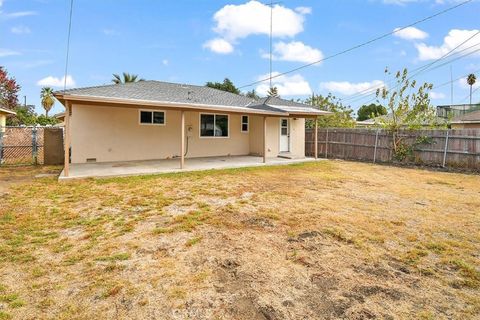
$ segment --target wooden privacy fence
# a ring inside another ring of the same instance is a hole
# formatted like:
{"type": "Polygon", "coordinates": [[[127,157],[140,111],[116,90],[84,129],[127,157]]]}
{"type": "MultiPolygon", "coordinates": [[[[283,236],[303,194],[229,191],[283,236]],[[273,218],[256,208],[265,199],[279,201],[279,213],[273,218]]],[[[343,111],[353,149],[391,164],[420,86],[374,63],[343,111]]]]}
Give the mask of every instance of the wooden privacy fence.
{"type": "MultiPolygon", "coordinates": [[[[402,162],[405,163],[479,170],[480,166],[480,129],[459,129],[457,130],[417,130],[413,131],[404,130],[399,134],[404,137],[406,143],[413,145],[413,155],[402,162]]],[[[335,158],[376,162],[393,162],[392,139],[390,132],[378,129],[318,129],[318,157],[335,158]]],[[[306,129],[306,156],[314,156],[314,129],[306,129]]]]}
{"type": "Polygon", "coordinates": [[[63,163],[63,128],[59,127],[0,127],[0,165],[42,164],[55,165],[63,163]]]}

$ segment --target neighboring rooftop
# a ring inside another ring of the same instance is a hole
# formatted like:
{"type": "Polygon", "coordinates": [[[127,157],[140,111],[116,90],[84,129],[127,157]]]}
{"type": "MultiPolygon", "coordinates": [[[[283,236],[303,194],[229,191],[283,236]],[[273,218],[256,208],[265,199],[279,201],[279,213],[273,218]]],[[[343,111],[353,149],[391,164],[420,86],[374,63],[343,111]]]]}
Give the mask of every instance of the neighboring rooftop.
{"type": "Polygon", "coordinates": [[[226,110],[237,111],[251,111],[267,113],[290,114],[288,113],[321,115],[330,113],[305,104],[272,97],[256,100],[240,95],[235,94],[204,86],[188,85],[157,81],[142,81],[134,83],[118,84],[81,88],[70,89],[65,91],[58,91],[53,94],[60,100],[75,100],[75,98],[110,99],[120,102],[146,102],[162,104],[182,104],[192,106],[206,106],[219,107],[226,110]]]}
{"type": "Polygon", "coordinates": [[[452,123],[480,123],[480,110],[478,110],[476,111],[470,112],[455,118],[452,121],[452,123]]]}
{"type": "Polygon", "coordinates": [[[1,107],[0,108],[0,114],[7,114],[16,115],[16,112],[12,110],[1,107]]]}

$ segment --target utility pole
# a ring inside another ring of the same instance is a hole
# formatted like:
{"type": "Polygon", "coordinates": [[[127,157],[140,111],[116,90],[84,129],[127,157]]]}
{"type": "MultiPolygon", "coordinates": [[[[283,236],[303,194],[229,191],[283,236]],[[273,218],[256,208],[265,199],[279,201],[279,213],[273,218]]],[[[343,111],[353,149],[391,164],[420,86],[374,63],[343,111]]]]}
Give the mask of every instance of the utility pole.
{"type": "Polygon", "coordinates": [[[272,80],[273,64],[272,59],[273,61],[273,39],[272,41],[273,35],[273,0],[271,0],[270,3],[270,58],[270,75],[269,80],[270,88],[272,88],[272,80]]]}
{"type": "Polygon", "coordinates": [[[27,97],[25,94],[24,99],[24,106],[27,107],[27,97]]]}
{"type": "Polygon", "coordinates": [[[452,67],[450,64],[450,68],[451,82],[451,107],[453,104],[453,96],[454,92],[453,89],[454,91],[453,86],[453,76],[452,67]]]}
{"type": "Polygon", "coordinates": [[[270,40],[269,44],[270,48],[269,57],[269,69],[270,73],[269,80],[269,85],[271,89],[273,87],[272,83],[273,65],[273,9],[274,5],[281,3],[282,2],[273,2],[273,0],[270,0],[270,3],[267,5],[270,6],[270,40]]]}

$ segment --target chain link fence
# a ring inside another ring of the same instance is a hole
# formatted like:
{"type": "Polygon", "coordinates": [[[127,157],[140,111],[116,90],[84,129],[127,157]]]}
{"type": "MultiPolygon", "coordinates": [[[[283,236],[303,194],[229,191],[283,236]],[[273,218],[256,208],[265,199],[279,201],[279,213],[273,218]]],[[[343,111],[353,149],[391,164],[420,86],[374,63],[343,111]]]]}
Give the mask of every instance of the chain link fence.
{"type": "MultiPolygon", "coordinates": [[[[49,163],[45,163],[45,138],[51,132],[56,132],[63,137],[63,128],[59,127],[40,127],[0,127],[0,165],[36,165],[51,164],[49,163]]],[[[53,145],[55,152],[61,147],[62,149],[63,139],[61,139],[62,141],[55,142],[53,145]]],[[[47,148],[47,152],[52,152],[52,147],[47,148]]]]}

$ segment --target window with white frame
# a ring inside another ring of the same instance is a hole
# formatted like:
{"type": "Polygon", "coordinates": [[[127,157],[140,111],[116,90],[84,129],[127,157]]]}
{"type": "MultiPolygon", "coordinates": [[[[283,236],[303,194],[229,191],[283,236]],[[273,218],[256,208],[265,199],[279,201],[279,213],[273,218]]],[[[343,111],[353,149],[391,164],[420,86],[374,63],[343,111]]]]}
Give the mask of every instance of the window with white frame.
{"type": "Polygon", "coordinates": [[[229,137],[229,116],[222,114],[200,114],[200,137],[229,137]]]}
{"type": "Polygon", "coordinates": [[[165,125],[166,121],[165,111],[147,110],[140,110],[139,113],[139,123],[143,125],[165,125]]]}
{"type": "Polygon", "coordinates": [[[241,118],[241,132],[248,132],[249,130],[249,117],[245,115],[244,114],[241,118]]]}

